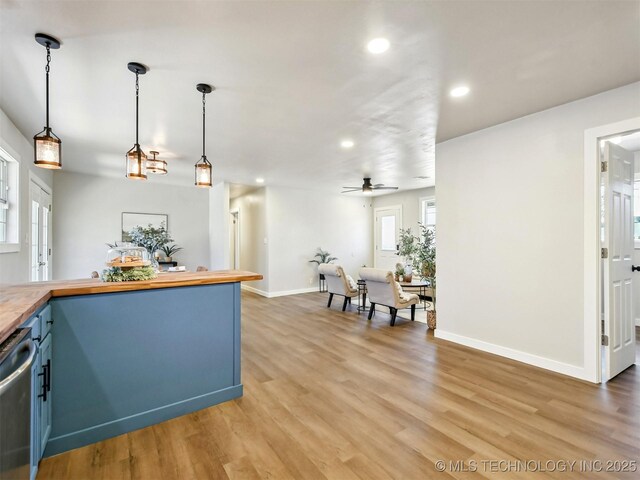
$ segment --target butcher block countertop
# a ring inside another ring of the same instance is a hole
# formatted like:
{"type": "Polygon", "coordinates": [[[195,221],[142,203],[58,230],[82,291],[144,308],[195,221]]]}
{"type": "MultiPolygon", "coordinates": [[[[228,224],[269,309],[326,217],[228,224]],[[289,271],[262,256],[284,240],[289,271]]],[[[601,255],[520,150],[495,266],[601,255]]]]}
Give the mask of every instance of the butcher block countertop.
{"type": "Polygon", "coordinates": [[[246,281],[260,280],[264,277],[257,273],[233,270],[219,271],[168,273],[160,273],[157,278],[151,280],[126,282],[104,282],[99,279],[86,279],[62,281],[39,282],[15,285],[0,285],[0,342],[4,341],[14,330],[31,316],[51,298],[59,297],[131,291],[177,287],[239,282],[246,281]]]}

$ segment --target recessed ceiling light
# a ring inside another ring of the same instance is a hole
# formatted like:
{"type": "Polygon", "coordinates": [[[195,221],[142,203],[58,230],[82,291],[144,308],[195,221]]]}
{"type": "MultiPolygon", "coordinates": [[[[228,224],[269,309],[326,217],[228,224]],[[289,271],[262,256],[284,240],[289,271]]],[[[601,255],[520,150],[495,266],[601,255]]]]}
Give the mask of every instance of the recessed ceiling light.
{"type": "Polygon", "coordinates": [[[264,178],[258,177],[255,181],[260,184],[264,183],[265,179],[264,181],[264,178]]]}
{"type": "Polygon", "coordinates": [[[349,139],[345,139],[341,141],[340,146],[345,149],[349,149],[353,147],[355,144],[353,140],[349,139]]]}
{"type": "Polygon", "coordinates": [[[389,49],[390,43],[386,38],[376,38],[369,41],[367,45],[367,48],[370,53],[377,54],[384,53],[389,49]]]}
{"type": "Polygon", "coordinates": [[[454,88],[450,91],[450,95],[453,97],[462,97],[467,95],[470,91],[469,87],[465,86],[461,86],[454,88]]]}

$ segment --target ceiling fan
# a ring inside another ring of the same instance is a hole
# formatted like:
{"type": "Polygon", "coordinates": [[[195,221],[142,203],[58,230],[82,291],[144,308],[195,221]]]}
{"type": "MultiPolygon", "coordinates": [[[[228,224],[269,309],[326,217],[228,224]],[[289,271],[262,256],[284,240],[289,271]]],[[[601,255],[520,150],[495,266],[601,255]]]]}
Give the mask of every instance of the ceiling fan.
{"type": "Polygon", "coordinates": [[[345,190],[340,193],[350,193],[358,191],[362,191],[365,194],[372,194],[374,190],[397,190],[399,187],[387,187],[382,184],[378,184],[372,185],[371,178],[363,177],[363,183],[361,187],[343,187],[345,190]]]}

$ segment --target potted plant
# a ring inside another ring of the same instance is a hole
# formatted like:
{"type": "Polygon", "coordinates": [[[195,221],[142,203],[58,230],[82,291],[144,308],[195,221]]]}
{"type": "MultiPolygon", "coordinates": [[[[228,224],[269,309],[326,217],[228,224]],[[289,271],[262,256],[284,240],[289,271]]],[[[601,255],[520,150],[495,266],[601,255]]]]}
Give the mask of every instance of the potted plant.
{"type": "MultiPolygon", "coordinates": [[[[309,263],[315,263],[318,265],[325,263],[331,263],[339,258],[334,257],[327,251],[322,250],[319,246],[315,255],[314,254],[314,259],[310,260],[309,259],[309,263]]],[[[322,274],[319,274],[319,280],[324,281],[326,277],[322,274]]],[[[321,285],[320,287],[321,291],[322,289],[321,285]]]]}
{"type": "Polygon", "coordinates": [[[396,264],[395,273],[395,280],[399,282],[401,282],[405,281],[405,268],[403,264],[402,263],[398,263],[396,264]]]}
{"type": "Polygon", "coordinates": [[[411,228],[400,229],[399,241],[397,255],[405,259],[405,265],[403,268],[404,282],[412,282],[413,266],[415,265],[414,258],[416,251],[418,238],[411,233],[411,228]]]}
{"type": "Polygon", "coordinates": [[[427,323],[428,327],[435,330],[436,326],[436,258],[435,229],[429,228],[420,223],[421,234],[416,243],[416,248],[413,259],[416,270],[420,275],[422,279],[427,280],[431,289],[431,293],[433,309],[427,312],[427,323]]]}
{"type": "Polygon", "coordinates": [[[183,248],[176,245],[177,244],[173,244],[171,245],[168,244],[163,246],[160,249],[163,253],[165,257],[165,261],[168,262],[172,262],[172,258],[174,254],[182,250],[183,248]]]}
{"type": "Polygon", "coordinates": [[[159,227],[155,227],[149,224],[148,227],[136,226],[129,233],[132,244],[146,248],[152,258],[157,262],[155,253],[161,248],[173,241],[173,240],[169,235],[163,223],[159,227]]]}

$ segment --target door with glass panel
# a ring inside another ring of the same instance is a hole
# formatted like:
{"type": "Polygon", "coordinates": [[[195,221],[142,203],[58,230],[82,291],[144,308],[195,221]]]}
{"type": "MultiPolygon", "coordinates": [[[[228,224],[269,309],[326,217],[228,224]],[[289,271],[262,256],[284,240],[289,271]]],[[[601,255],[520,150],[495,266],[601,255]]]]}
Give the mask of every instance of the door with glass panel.
{"type": "Polygon", "coordinates": [[[50,268],[52,255],[51,244],[51,230],[50,226],[51,210],[51,194],[35,182],[31,180],[30,185],[30,218],[29,231],[30,253],[30,281],[43,281],[51,279],[51,270],[50,268]]]}
{"type": "Polygon", "coordinates": [[[395,264],[402,260],[397,254],[399,239],[399,233],[402,226],[401,206],[394,206],[377,209],[375,211],[374,225],[375,237],[375,247],[374,260],[376,268],[395,270],[395,264]]]}

